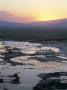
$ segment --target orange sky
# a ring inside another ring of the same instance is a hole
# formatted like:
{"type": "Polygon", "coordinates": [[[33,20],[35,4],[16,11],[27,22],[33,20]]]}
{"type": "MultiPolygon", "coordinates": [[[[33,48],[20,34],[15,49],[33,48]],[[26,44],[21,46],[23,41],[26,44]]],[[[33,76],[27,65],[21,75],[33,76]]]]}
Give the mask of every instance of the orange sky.
{"type": "Polygon", "coordinates": [[[67,18],[67,0],[0,0],[0,20],[5,19],[9,21],[24,22],[26,23],[27,22],[40,21],[51,20],[63,18],[67,18]]]}

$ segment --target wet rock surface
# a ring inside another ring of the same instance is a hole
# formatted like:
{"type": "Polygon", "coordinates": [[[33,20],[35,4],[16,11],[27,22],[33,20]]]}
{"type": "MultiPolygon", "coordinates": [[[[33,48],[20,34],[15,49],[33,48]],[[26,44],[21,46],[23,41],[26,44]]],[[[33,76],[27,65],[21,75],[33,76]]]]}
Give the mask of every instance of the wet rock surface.
{"type": "Polygon", "coordinates": [[[4,90],[63,90],[67,89],[66,84],[67,86],[67,72],[66,74],[67,68],[67,43],[55,44],[48,44],[48,42],[46,46],[46,44],[42,44],[27,42],[23,42],[7,41],[2,41],[2,46],[0,43],[0,71],[2,75],[1,75],[2,77],[0,79],[0,89],[3,90],[2,85],[3,87],[2,83],[3,85],[6,81],[6,88],[5,86],[4,90]],[[48,73],[50,72],[56,72],[54,73],[48,73]],[[17,72],[20,72],[18,75],[17,72]],[[4,78],[3,76],[4,74],[4,78]],[[63,72],[60,72],[61,71],[63,72]],[[43,74],[40,74],[41,73],[43,74]]]}
{"type": "Polygon", "coordinates": [[[7,51],[1,54],[1,59],[3,59],[3,62],[12,64],[13,65],[17,65],[19,63],[15,63],[11,61],[11,57],[12,58],[18,57],[23,55],[20,51],[20,49],[16,48],[11,48],[6,46],[5,48],[6,50],[7,51]]]}
{"type": "MultiPolygon", "coordinates": [[[[67,59],[66,55],[63,54],[67,54],[63,49],[64,53],[63,53],[59,47],[58,49],[59,45],[58,44],[58,48],[57,45],[56,47],[54,46],[52,47],[51,45],[47,45],[47,47],[45,44],[41,44],[26,42],[14,42],[4,41],[3,40],[2,45],[0,45],[0,50],[1,48],[0,53],[0,62],[3,63],[3,62],[6,63],[10,63],[12,65],[22,65],[25,63],[21,63],[17,61],[15,62],[14,60],[14,63],[11,59],[18,57],[23,56],[22,58],[24,58],[25,55],[25,59],[26,57],[30,57],[26,59],[28,60],[34,60],[32,59],[43,62],[48,62],[52,61],[61,62],[66,61],[67,59]]],[[[67,48],[62,46],[62,50],[64,47],[65,49],[67,48]]],[[[23,62],[23,60],[20,61],[23,62]]]]}
{"type": "Polygon", "coordinates": [[[55,72],[55,73],[41,74],[38,76],[41,78],[43,79],[32,89],[35,90],[67,90],[67,72],[55,72]]]}
{"type": "Polygon", "coordinates": [[[20,84],[20,78],[18,74],[19,73],[14,73],[13,75],[9,75],[5,76],[7,75],[3,76],[5,75],[0,75],[0,83],[8,83],[6,82],[16,84],[20,84]],[[6,78],[7,78],[7,79],[6,80],[6,78]]]}
{"type": "Polygon", "coordinates": [[[6,83],[16,84],[20,84],[20,78],[18,74],[19,73],[15,73],[12,75],[6,75],[8,76],[4,75],[6,76],[2,75],[1,74],[0,72],[0,84],[3,84],[3,90],[9,90],[7,86],[6,87],[6,83]]]}

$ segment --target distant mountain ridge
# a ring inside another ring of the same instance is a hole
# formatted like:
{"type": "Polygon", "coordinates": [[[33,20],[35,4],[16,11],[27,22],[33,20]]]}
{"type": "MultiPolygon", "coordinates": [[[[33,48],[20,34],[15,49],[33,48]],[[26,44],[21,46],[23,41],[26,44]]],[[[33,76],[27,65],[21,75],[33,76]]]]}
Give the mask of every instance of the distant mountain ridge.
{"type": "Polygon", "coordinates": [[[58,19],[56,20],[44,21],[39,22],[35,22],[30,25],[43,26],[44,26],[57,27],[67,27],[67,19],[58,19]]]}
{"type": "Polygon", "coordinates": [[[14,22],[2,21],[1,19],[0,23],[0,27],[29,27],[38,26],[42,27],[40,26],[45,27],[63,27],[67,28],[67,18],[65,19],[60,19],[48,21],[42,21],[38,22],[26,23],[20,23],[14,22]]]}

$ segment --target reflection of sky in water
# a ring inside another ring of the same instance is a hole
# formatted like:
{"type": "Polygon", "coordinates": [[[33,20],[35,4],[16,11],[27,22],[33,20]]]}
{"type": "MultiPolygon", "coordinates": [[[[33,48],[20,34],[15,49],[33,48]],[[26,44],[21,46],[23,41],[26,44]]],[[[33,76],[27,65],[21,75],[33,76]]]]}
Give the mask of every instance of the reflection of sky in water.
{"type": "Polygon", "coordinates": [[[0,70],[2,73],[2,75],[7,75],[12,74],[16,72],[20,72],[19,77],[20,75],[21,80],[21,84],[17,86],[9,84],[7,84],[7,86],[9,89],[10,90],[23,90],[21,89],[26,90],[32,90],[32,88],[40,79],[41,78],[37,77],[38,74],[43,73],[49,72],[62,71],[67,71],[67,60],[66,62],[67,58],[66,56],[67,54],[67,43],[62,43],[52,44],[54,43],[50,44],[45,45],[47,44],[32,43],[26,42],[20,42],[8,41],[4,41],[2,42],[1,40],[0,45],[0,57],[2,57],[1,53],[2,54],[4,52],[6,52],[6,50],[5,46],[9,46],[11,48],[19,48],[21,52],[26,54],[24,57],[23,55],[18,57],[13,58],[9,59],[13,62],[18,62],[18,65],[16,66],[12,66],[8,63],[1,64],[1,63],[3,60],[4,59],[0,58],[0,70]],[[20,67],[19,63],[23,63],[22,64],[20,67]]]}
{"type": "Polygon", "coordinates": [[[44,45],[44,46],[41,44],[34,43],[24,42],[14,42],[10,41],[12,42],[8,41],[10,42],[6,41],[4,43],[8,46],[20,48],[24,51],[22,52],[28,53],[29,51],[31,55],[33,51],[35,54],[35,51],[37,51],[41,49],[42,50],[46,51],[50,50],[56,53],[61,51],[59,50],[61,49],[54,47],[48,46],[44,45]]]}
{"type": "MultiPolygon", "coordinates": [[[[10,59],[14,62],[23,63],[29,62],[33,62],[33,60],[38,61],[38,60],[41,61],[59,61],[63,62],[63,61],[67,60],[66,53],[65,49],[66,50],[67,49],[66,46],[66,42],[64,45],[64,43],[50,44],[45,45],[47,44],[32,43],[28,42],[23,42],[9,41],[4,41],[2,42],[1,40],[0,45],[0,53],[6,52],[6,50],[5,46],[9,46],[11,48],[19,48],[22,53],[27,54],[26,56],[23,56],[10,59]]],[[[1,62],[2,60],[3,59],[0,60],[1,62]]]]}

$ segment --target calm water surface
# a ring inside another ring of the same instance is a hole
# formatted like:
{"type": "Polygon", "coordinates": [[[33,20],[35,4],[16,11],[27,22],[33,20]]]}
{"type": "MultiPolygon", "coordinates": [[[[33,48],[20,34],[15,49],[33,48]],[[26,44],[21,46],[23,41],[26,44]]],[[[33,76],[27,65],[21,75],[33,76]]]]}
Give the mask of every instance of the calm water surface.
{"type": "MultiPolygon", "coordinates": [[[[37,76],[42,73],[56,72],[67,71],[67,45],[66,41],[64,44],[64,42],[52,43],[45,44],[44,42],[44,44],[36,43],[25,42],[9,41],[0,41],[0,73],[1,71],[0,75],[4,80],[4,81],[9,79],[9,82],[6,82],[6,88],[8,88],[8,90],[33,90],[33,87],[42,79],[37,76]],[[20,83],[16,85],[17,84],[11,84],[10,82],[11,78],[10,80],[7,76],[9,75],[13,75],[14,73],[18,73],[18,75],[20,78],[20,83]]],[[[0,84],[0,90],[3,90],[4,86],[4,83],[0,84]]]]}

